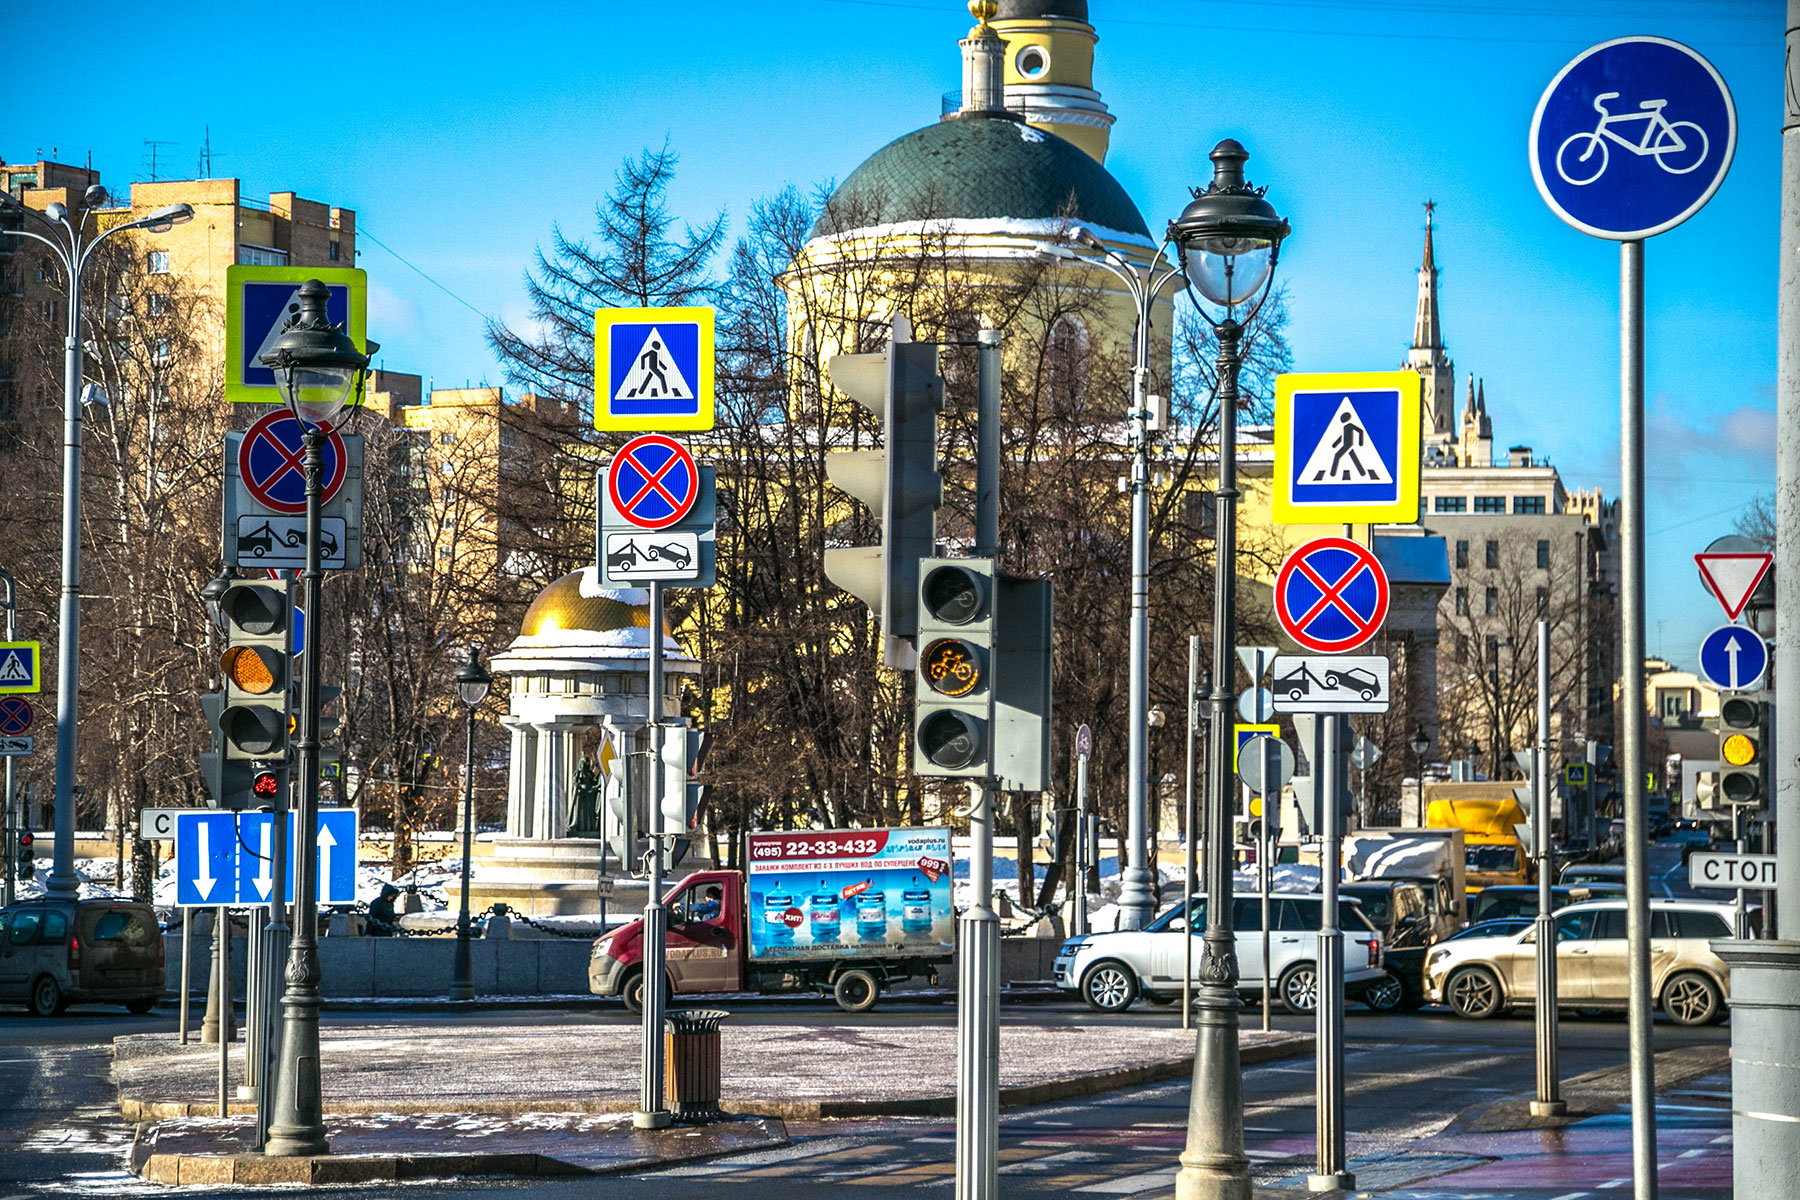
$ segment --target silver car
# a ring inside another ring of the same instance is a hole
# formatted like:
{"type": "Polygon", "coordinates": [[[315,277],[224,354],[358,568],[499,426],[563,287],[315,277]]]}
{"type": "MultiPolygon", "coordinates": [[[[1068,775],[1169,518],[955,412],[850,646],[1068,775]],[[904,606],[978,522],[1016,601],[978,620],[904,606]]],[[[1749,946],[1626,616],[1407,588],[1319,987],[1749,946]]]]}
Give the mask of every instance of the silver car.
{"type": "MultiPolygon", "coordinates": [[[[1732,937],[1732,906],[1701,901],[1651,900],[1651,986],[1658,1005],[1677,1024],[1698,1025],[1724,1020],[1729,998],[1729,971],[1711,949],[1710,939],[1732,937]]],[[[1426,955],[1425,988],[1429,1001],[1448,1005],[1459,1016],[1478,1019],[1495,1016],[1515,1005],[1536,1002],[1535,929],[1529,927],[1518,933],[1489,937],[1463,936],[1438,944],[1426,955]]],[[[1621,899],[1587,901],[1562,908],[1555,913],[1558,1005],[1577,1009],[1621,1009],[1627,1004],[1626,903],[1621,899]]]]}

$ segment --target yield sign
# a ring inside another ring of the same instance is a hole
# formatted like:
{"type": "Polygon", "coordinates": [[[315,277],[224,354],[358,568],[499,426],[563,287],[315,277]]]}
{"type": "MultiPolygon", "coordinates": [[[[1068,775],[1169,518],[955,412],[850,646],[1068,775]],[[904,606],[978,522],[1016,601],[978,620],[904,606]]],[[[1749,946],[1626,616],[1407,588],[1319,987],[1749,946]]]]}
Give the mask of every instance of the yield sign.
{"type": "Polygon", "coordinates": [[[1283,630],[1299,645],[1316,653],[1341,653],[1357,648],[1376,634],[1385,619],[1389,604],[1389,584],[1383,568],[1369,549],[1347,538],[1320,538],[1303,545],[1289,555],[1278,573],[1274,590],[1274,610],[1283,630]]]}
{"type": "Polygon", "coordinates": [[[614,509],[630,524],[647,529],[662,529],[680,522],[692,510],[699,493],[700,473],[690,453],[679,441],[665,435],[652,433],[633,438],[624,445],[608,467],[607,486],[614,509]]]}
{"type": "Polygon", "coordinates": [[[1703,583],[1721,604],[1729,618],[1736,620],[1744,610],[1773,561],[1773,555],[1765,552],[1709,552],[1696,553],[1695,558],[1703,583]]]}
{"type": "MultiPolygon", "coordinates": [[[[277,514],[296,515],[306,512],[303,435],[302,423],[289,412],[279,411],[263,416],[245,432],[238,449],[239,472],[245,486],[255,500],[277,514]]],[[[321,448],[321,506],[331,501],[347,477],[348,457],[342,437],[332,429],[321,448]]]]}

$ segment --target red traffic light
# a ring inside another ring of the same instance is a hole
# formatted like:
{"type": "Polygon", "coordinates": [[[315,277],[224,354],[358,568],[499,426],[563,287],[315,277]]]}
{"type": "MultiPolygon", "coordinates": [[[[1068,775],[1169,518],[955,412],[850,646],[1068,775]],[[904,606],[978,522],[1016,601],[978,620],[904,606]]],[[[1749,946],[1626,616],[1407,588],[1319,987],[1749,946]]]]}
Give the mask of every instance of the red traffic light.
{"type": "Polygon", "coordinates": [[[19,834],[19,845],[22,847],[31,847],[34,842],[34,835],[29,831],[21,831],[19,834]]]}
{"type": "Polygon", "coordinates": [[[266,770],[256,772],[253,777],[251,785],[251,793],[256,797],[266,799],[272,799],[277,796],[279,789],[279,781],[277,772],[266,770]]]}

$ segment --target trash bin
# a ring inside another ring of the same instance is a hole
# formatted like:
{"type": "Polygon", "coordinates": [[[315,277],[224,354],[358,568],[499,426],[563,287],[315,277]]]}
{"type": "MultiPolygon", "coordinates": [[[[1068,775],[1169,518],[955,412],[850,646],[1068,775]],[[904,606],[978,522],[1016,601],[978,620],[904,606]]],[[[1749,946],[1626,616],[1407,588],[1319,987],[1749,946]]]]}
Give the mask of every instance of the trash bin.
{"type": "Polygon", "coordinates": [[[719,1023],[731,1014],[717,1010],[684,1010],[667,1014],[665,1038],[665,1074],[670,1110],[675,1120],[682,1122],[702,1122],[720,1118],[721,1062],[719,1023]]]}

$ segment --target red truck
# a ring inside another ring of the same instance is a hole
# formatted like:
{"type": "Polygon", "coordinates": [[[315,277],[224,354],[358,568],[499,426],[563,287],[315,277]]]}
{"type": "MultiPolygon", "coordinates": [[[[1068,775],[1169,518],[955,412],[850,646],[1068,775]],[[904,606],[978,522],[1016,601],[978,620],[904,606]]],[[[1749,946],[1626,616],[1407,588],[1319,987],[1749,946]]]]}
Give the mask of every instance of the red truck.
{"type": "MultiPolygon", "coordinates": [[[[916,977],[935,982],[939,967],[950,963],[954,923],[948,829],[891,829],[748,835],[749,876],[727,869],[695,872],[667,891],[666,986],[671,996],[746,992],[829,992],[844,1012],[867,1012],[894,982],[916,977]]],[[[595,940],[588,971],[591,993],[622,997],[629,1010],[642,1011],[644,953],[642,920],[636,920],[595,940]]]]}

